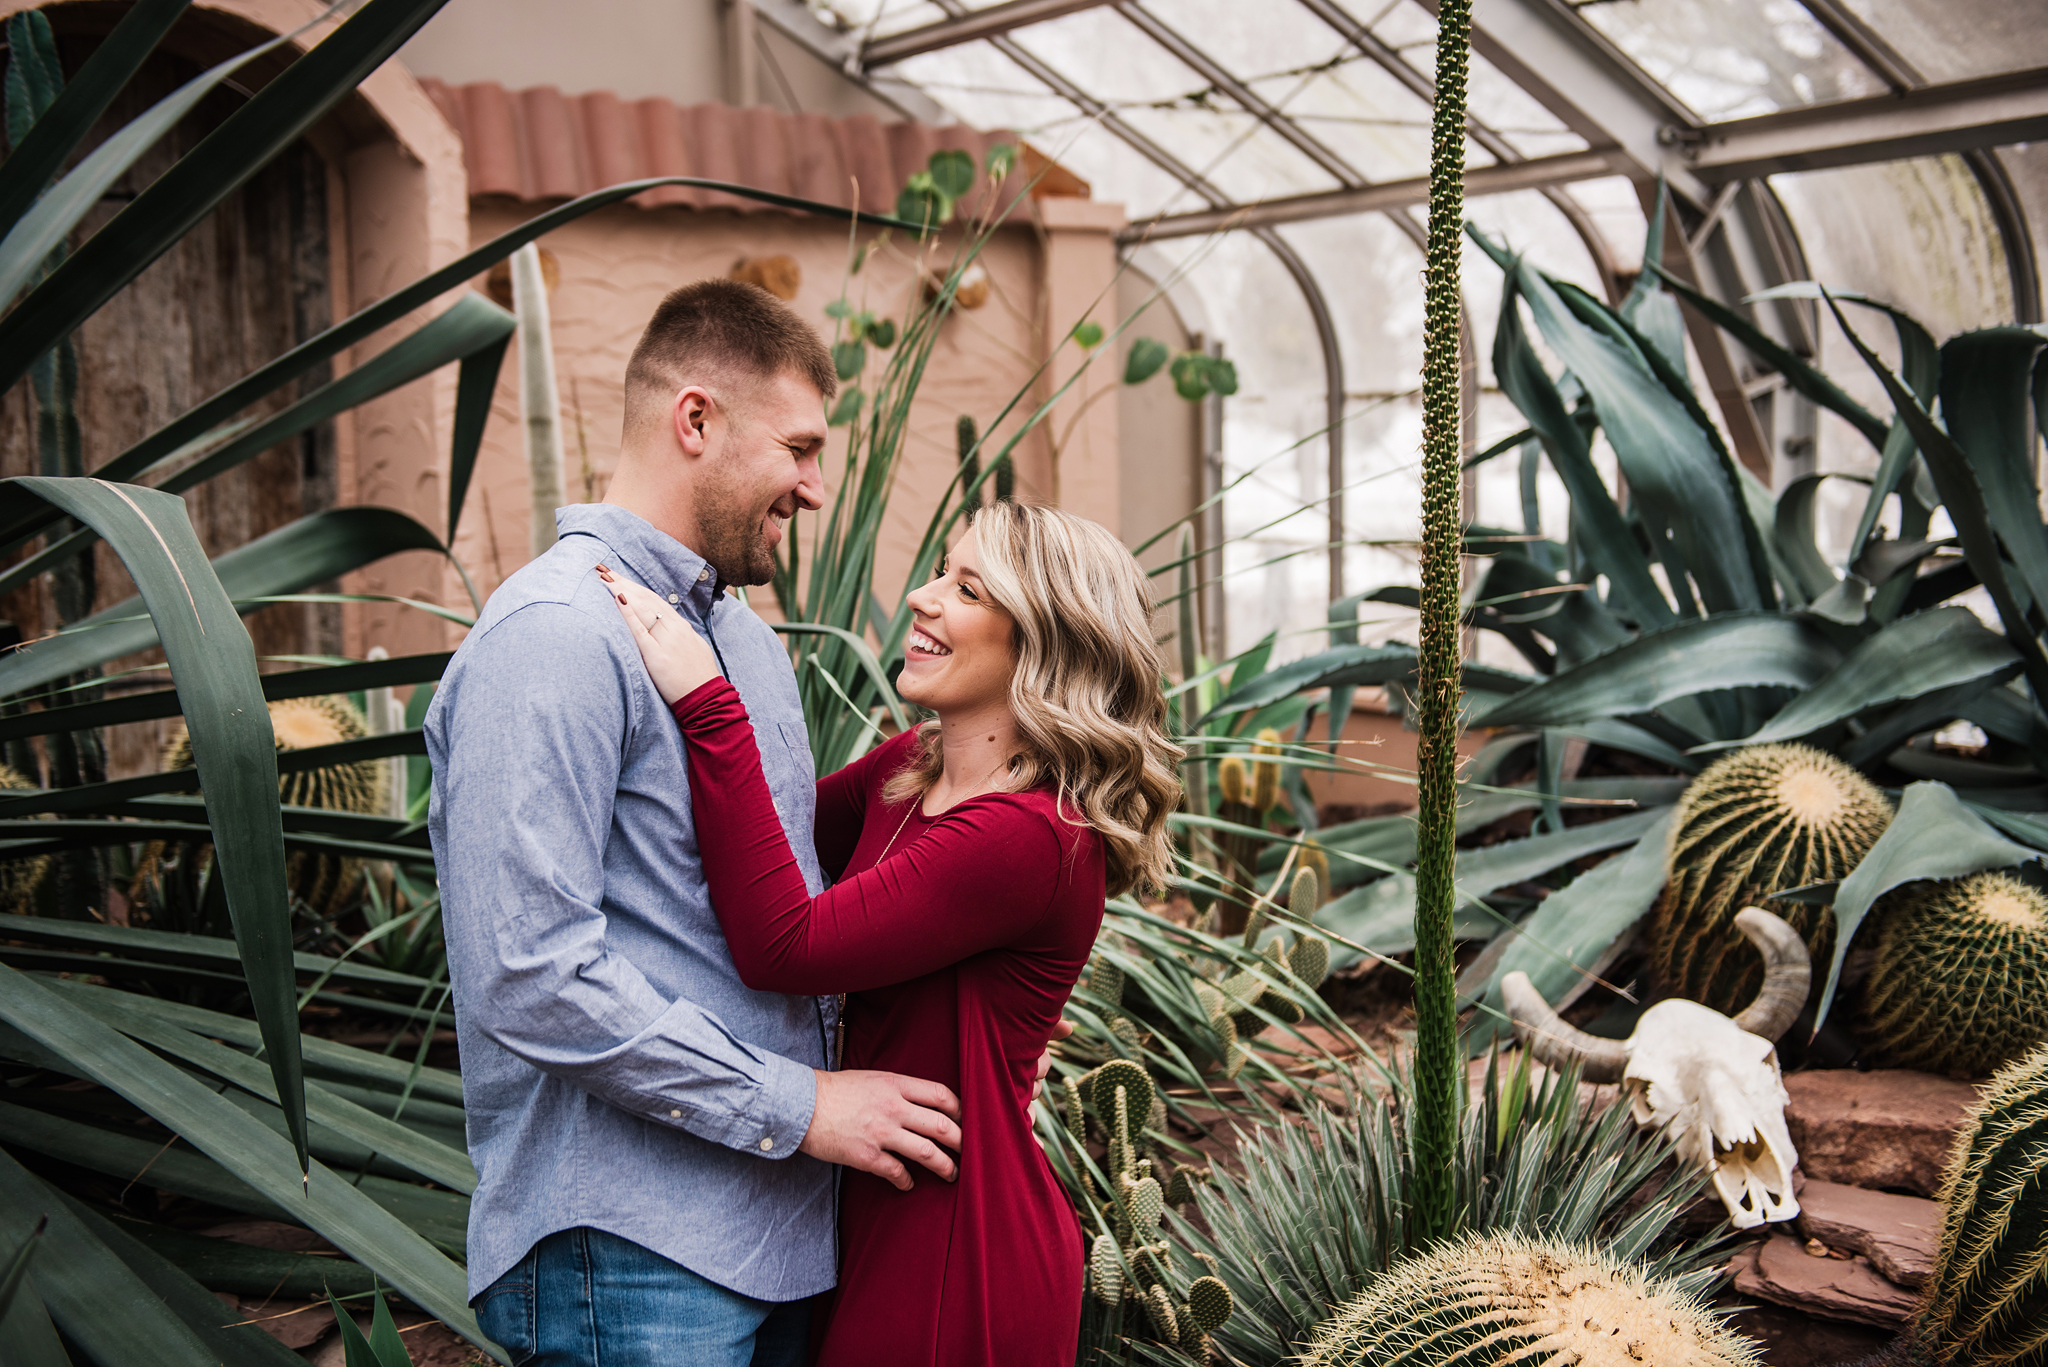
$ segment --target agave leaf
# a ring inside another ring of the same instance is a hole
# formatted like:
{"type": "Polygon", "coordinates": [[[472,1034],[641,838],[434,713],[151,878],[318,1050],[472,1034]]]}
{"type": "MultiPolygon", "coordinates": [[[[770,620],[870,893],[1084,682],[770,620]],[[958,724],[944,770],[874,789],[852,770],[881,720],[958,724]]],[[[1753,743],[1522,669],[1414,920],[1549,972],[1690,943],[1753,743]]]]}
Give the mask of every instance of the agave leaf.
{"type": "Polygon", "coordinates": [[[1625,346],[1578,320],[1541,274],[1519,261],[1514,272],[1541,334],[1589,393],[1641,514],[1652,523],[1653,533],[1666,533],[1710,613],[1765,607],[1766,586],[1760,586],[1746,558],[1729,554],[1729,548],[1747,545],[1746,515],[1713,444],[1633,345],[1625,346]]]}
{"type": "Polygon", "coordinates": [[[185,9],[190,0],[138,0],[94,51],[23,138],[19,138],[7,158],[5,175],[0,177],[0,234],[8,233],[43,192],[68,157],[185,9]]]}
{"type": "Polygon", "coordinates": [[[2036,604],[2048,604],[2048,524],[2044,524],[2034,472],[2037,438],[2031,418],[2029,389],[2036,358],[2048,339],[2030,328],[2006,327],[1966,333],[1952,338],[1941,347],[1940,382],[1941,413],[1948,434],[1967,457],[1994,530],[2036,604]]]}
{"type": "Polygon", "coordinates": [[[2009,644],[2019,653],[2037,700],[2048,696],[2048,657],[2010,586],[1996,533],[1968,456],[1931,417],[1914,396],[1850,326],[1838,303],[1828,296],[1828,304],[1847,339],[1884,386],[1901,421],[1918,444],[1971,567],[1996,607],[2009,644]]]}
{"type": "Polygon", "coordinates": [[[1963,608],[1943,608],[1901,619],[1860,643],[1837,665],[1749,737],[1713,742],[1695,749],[1700,752],[1795,739],[1876,706],[1967,683],[2016,668],[2020,660],[2002,636],[1983,627],[1974,614],[1963,608]]]}
{"type": "MultiPolygon", "coordinates": [[[[272,1069],[300,1154],[305,1141],[295,1004],[290,967],[290,918],[286,895],[274,741],[260,692],[252,643],[204,557],[181,500],[158,491],[110,485],[95,480],[27,477],[0,483],[0,489],[40,497],[101,534],[119,555],[141,592],[151,642],[161,639],[187,717],[199,779],[209,793],[208,816],[220,853],[218,868],[258,1020],[263,1026],[272,1069]]],[[[22,665],[24,651],[0,665],[0,676],[22,665]]],[[[29,688],[59,676],[43,673],[29,688]]]]}
{"type": "MultiPolygon", "coordinates": [[[[191,572],[213,580],[229,599],[241,600],[293,592],[339,576],[388,555],[409,550],[444,551],[442,544],[429,530],[405,514],[386,508],[359,506],[333,509],[307,516],[217,558],[208,569],[203,559],[191,572]]],[[[159,644],[159,629],[155,618],[142,612],[143,600],[129,599],[89,616],[61,632],[21,648],[0,661],[0,696],[27,691],[62,677],[159,644]]],[[[164,499],[183,522],[183,504],[166,493],[126,485],[126,497],[164,499]]],[[[233,628],[249,658],[253,681],[254,659],[245,628],[233,628]]],[[[68,482],[107,491],[116,488],[95,479],[68,482]]]]}
{"type": "Polygon", "coordinates": [[[1644,266],[1619,309],[1622,318],[1653,343],[1669,364],[1682,376],[1686,367],[1684,323],[1675,298],[1659,286],[1669,194],[1660,180],[1654,209],[1647,227],[1643,257],[1644,266]]]}
{"type": "MultiPolygon", "coordinates": [[[[496,384],[495,359],[500,359],[515,323],[510,314],[476,292],[468,292],[440,316],[391,347],[271,417],[248,428],[238,436],[157,484],[164,492],[183,493],[360,404],[409,383],[456,359],[465,359],[465,376],[481,384],[482,368],[471,376],[465,358],[481,356],[491,364],[489,382],[496,384]]],[[[97,538],[88,527],[68,536],[54,546],[0,573],[0,594],[8,593],[63,559],[86,550],[97,538]]],[[[472,466],[482,427],[464,428],[458,413],[458,456],[462,441],[470,442],[469,460],[472,466]]]]}
{"type": "Polygon", "coordinates": [[[822,635],[836,639],[850,650],[886,708],[899,731],[908,729],[911,724],[875,653],[868,643],[852,632],[826,624],[802,622],[781,622],[772,624],[773,630],[786,635],[822,635]]]}
{"type": "Polygon", "coordinates": [[[33,1285],[52,1322],[94,1362],[163,1364],[167,1367],[253,1367],[287,1362],[294,1356],[252,1325],[238,1330],[217,1327],[226,1317],[218,1300],[186,1279],[187,1285],[212,1307],[203,1321],[189,1322],[177,1310],[198,1310],[196,1303],[168,1304],[160,1291],[139,1277],[87,1227],[69,1205],[6,1154],[0,1152],[0,1244],[13,1245],[44,1216],[50,1221],[39,1250],[33,1285]]]}
{"type": "MultiPolygon", "coordinates": [[[[1585,855],[1636,843],[1659,821],[1668,818],[1666,809],[1653,809],[1558,832],[1457,853],[1458,911],[1454,933],[1465,939],[1489,936],[1500,927],[1500,918],[1479,901],[1501,888],[1545,874],[1585,855]]],[[[1413,948],[1415,885],[1414,874],[1404,872],[1358,889],[1326,904],[1317,914],[1318,926],[1384,954],[1398,954],[1413,948]]],[[[1332,944],[1332,966],[1339,967],[1360,961],[1360,952],[1332,944]]]]}
{"type": "Polygon", "coordinates": [[[1814,522],[1815,501],[1821,484],[1832,472],[1801,475],[1787,485],[1776,504],[1773,527],[1779,555],[1791,573],[1802,598],[1810,603],[1838,585],[1838,577],[1817,546],[1814,522]]]}
{"type": "Polygon", "coordinates": [[[315,1162],[302,1174],[291,1144],[175,1067],[153,1055],[63,997],[14,970],[0,967],[0,1017],[98,1082],[138,1106],[285,1211],[388,1280],[399,1291],[480,1346],[486,1345],[468,1306],[462,1269],[344,1178],[315,1162]]]}
{"type": "MultiPolygon", "coordinates": [[[[289,40],[290,35],[282,35],[203,72],[120,129],[86,157],[45,194],[24,208],[0,241],[0,306],[6,305],[35,280],[52,253],[62,247],[74,227],[103,200],[110,187],[202,99],[245,64],[289,40]]],[[[183,5],[170,6],[172,19],[183,5]]],[[[12,161],[6,181],[13,181],[12,161]]]]}
{"type": "MultiPolygon", "coordinates": [[[[371,1272],[351,1260],[299,1252],[255,1247],[226,1239],[192,1234],[166,1226],[115,1217],[106,1226],[181,1271],[207,1290],[257,1298],[293,1299],[319,1297],[331,1290],[341,1296],[367,1295],[376,1288],[371,1272]]],[[[102,1232],[102,1239],[115,1247],[115,1240],[102,1232]]],[[[70,1201],[75,1212],[86,1208],[70,1201]]]]}
{"type": "MultiPolygon", "coordinates": [[[[1479,1001],[1485,1008],[1501,1009],[1499,982],[1508,972],[1525,971],[1546,1000],[1561,1010],[1590,986],[1599,961],[1625,936],[1630,934],[1664,887],[1666,850],[1676,807],[1664,807],[1631,848],[1584,873],[1543,900],[1517,928],[1516,936],[1496,963],[1479,1001]]],[[[1471,1045],[1475,1052],[1511,1032],[1503,1021],[1482,1011],[1473,1021],[1471,1045]]]]}
{"type": "MultiPolygon", "coordinates": [[[[189,962],[206,966],[230,968],[236,963],[236,945],[224,938],[55,918],[0,914],[0,935],[28,942],[63,945],[148,959],[189,962]]],[[[310,975],[331,974],[336,981],[381,990],[415,994],[433,985],[425,979],[364,964],[341,962],[326,956],[297,951],[292,957],[295,971],[310,975]]],[[[126,1031],[129,1006],[89,1004],[89,1009],[126,1031]]]]}
{"type": "Polygon", "coordinates": [[[15,383],[39,354],[69,333],[139,274],[393,54],[445,0],[370,0],[350,18],[254,95],[82,245],[23,300],[0,328],[0,389],[15,383]]]}
{"type": "Polygon", "coordinates": [[[1946,880],[2048,857],[2041,851],[2024,847],[2002,837],[1962,803],[1945,783],[1917,782],[1905,787],[1897,814],[1877,842],[1834,892],[1835,946],[1815,1021],[1815,1031],[1827,1018],[1837,989],[1841,968],[1854,936],[1873,904],[1883,894],[1906,883],[1922,880],[1946,880]]]}
{"type": "MultiPolygon", "coordinates": [[[[262,696],[268,701],[362,691],[366,689],[437,681],[453,652],[443,652],[261,675],[262,696]]],[[[179,715],[179,701],[176,689],[164,689],[91,703],[52,707],[0,719],[0,742],[34,736],[90,729],[179,715]]]]}
{"type": "Polygon", "coordinates": [[[1537,683],[1491,706],[1474,719],[1481,726],[1559,726],[1648,712],[1672,700],[1714,690],[1773,685],[1807,688],[1839,660],[1837,650],[1815,626],[1794,617],[1762,614],[1734,614],[1697,621],[1682,622],[1650,632],[1591,661],[1537,683]]]}
{"type": "MultiPolygon", "coordinates": [[[[1651,574],[1649,564],[1592,461],[1588,435],[1571,413],[1524,332],[1519,305],[1519,273],[1511,269],[1503,285],[1503,300],[1495,337],[1494,366],[1498,382],[1541,438],[1546,453],[1570,495],[1575,531],[1592,566],[1610,579],[1615,606],[1622,615],[1645,627],[1672,621],[1676,615],[1651,574]]],[[[1475,234],[1473,239],[1487,245],[1483,236],[1475,234]]]]}
{"type": "Polygon", "coordinates": [[[509,334],[464,356],[459,372],[457,395],[453,413],[448,511],[445,538],[449,547],[453,544],[487,422],[504,356],[512,338],[509,334]]]}

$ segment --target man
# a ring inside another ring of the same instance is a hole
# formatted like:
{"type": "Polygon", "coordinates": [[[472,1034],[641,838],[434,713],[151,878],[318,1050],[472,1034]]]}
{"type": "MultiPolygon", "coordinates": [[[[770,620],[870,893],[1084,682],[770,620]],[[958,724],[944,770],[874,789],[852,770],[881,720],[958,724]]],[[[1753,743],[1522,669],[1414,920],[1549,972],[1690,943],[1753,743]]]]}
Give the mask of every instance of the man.
{"type": "Polygon", "coordinates": [[[600,578],[599,563],[662,594],[710,641],[750,711],[775,803],[813,893],[824,886],[812,846],[813,765],[790,661],[773,632],[725,588],[768,583],[787,519],[821,505],[825,407],[837,386],[829,351],[802,320],[759,287],[713,279],[674,292],[658,307],[627,367],[622,451],[604,503],[561,509],[557,544],[501,585],[451,663],[424,724],[434,775],[431,825],[454,990],[471,1152],[479,1174],[468,1234],[470,1292],[484,1330],[523,1363],[775,1367],[804,1360],[809,1298],[835,1281],[834,1164],[852,1165],[909,1188],[908,1160],[950,1180],[960,1139],[958,1100],[942,1085],[891,1074],[832,1072],[835,1002],[752,992],[741,985],[709,903],[698,861],[682,740],[600,578]]]}

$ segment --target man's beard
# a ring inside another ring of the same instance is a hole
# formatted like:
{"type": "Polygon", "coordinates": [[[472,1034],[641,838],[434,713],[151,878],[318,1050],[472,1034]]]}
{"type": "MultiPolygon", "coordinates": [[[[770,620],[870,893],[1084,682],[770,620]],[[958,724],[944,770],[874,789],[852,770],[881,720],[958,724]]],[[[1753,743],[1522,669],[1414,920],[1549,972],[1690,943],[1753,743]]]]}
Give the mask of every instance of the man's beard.
{"type": "Polygon", "coordinates": [[[764,528],[771,502],[749,512],[750,497],[737,488],[726,486],[715,489],[699,513],[699,535],[704,544],[695,548],[725,583],[752,586],[768,584],[773,580],[777,565],[773,547],[768,542],[764,528]]]}

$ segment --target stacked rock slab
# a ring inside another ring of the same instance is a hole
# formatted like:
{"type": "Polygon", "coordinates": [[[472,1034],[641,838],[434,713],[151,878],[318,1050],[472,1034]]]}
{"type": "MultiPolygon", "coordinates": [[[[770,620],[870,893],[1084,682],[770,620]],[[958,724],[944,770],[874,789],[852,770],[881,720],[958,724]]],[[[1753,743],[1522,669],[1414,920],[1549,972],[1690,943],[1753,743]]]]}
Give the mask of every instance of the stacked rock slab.
{"type": "Polygon", "coordinates": [[[1883,793],[1860,773],[1830,754],[1802,745],[1764,745],[1739,750],[1708,767],[1688,787],[1678,806],[1668,860],[1667,885],[1652,913],[1651,963],[1671,993],[1728,1013],[1752,998],[1761,982],[1762,963],[1733,923],[1736,913],[1750,905],[1767,906],[1801,934],[1815,963],[1830,961],[1834,921],[1829,907],[1794,901],[1767,901],[1771,893],[1846,877],[1880,837],[1893,813],[1883,793]]]}

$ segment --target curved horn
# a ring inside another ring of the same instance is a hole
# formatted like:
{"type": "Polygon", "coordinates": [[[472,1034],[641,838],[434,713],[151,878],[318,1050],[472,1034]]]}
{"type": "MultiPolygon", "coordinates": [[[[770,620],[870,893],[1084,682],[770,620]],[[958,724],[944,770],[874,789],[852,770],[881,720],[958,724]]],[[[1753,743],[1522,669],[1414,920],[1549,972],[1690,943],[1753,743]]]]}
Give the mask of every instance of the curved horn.
{"type": "Polygon", "coordinates": [[[1805,1006],[1811,982],[1810,956],[1802,936],[1779,916],[1755,906],[1739,911],[1733,921],[1756,946],[1766,963],[1763,983],[1754,1002],[1733,1019],[1741,1029],[1776,1043],[1805,1006]]]}
{"type": "Polygon", "coordinates": [[[1515,1033],[1537,1060],[1556,1070],[1579,1064],[1583,1081],[1609,1085],[1621,1081],[1627,1062],[1625,1045],[1620,1041],[1592,1036],[1563,1021],[1544,999],[1524,972],[1514,971],[1501,978],[1502,1000],[1513,1022],[1515,1033]]]}

